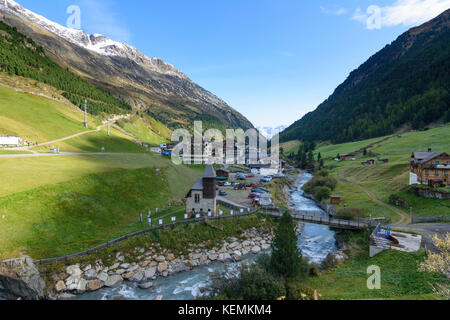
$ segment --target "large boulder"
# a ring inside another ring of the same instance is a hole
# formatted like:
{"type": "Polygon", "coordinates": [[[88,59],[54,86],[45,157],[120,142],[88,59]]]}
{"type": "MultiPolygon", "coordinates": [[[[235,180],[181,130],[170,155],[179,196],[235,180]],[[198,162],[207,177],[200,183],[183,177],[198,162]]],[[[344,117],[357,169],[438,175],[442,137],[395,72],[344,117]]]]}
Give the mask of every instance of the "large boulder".
{"type": "Polygon", "coordinates": [[[121,276],[117,275],[109,276],[105,283],[105,286],[108,287],[114,287],[118,286],[123,283],[123,278],[121,276]]]}
{"type": "Polygon", "coordinates": [[[89,292],[96,291],[100,289],[104,286],[104,282],[100,280],[92,280],[87,283],[86,291],[87,290],[89,292]]]}
{"type": "Polygon", "coordinates": [[[159,262],[158,268],[159,269],[157,269],[159,273],[162,273],[168,269],[167,263],[163,262],[161,262],[160,264],[159,262]]]}
{"type": "Polygon", "coordinates": [[[8,260],[0,262],[0,290],[4,291],[10,298],[19,297],[26,300],[41,300],[47,298],[45,292],[46,285],[32,259],[28,255],[21,258],[8,260]]]}
{"type": "Polygon", "coordinates": [[[145,268],[144,274],[144,278],[147,279],[151,279],[155,276],[156,272],[156,267],[150,267],[146,269],[145,268]]]}
{"type": "Polygon", "coordinates": [[[73,275],[68,278],[68,279],[67,278],[65,283],[67,292],[68,291],[73,291],[77,293],[83,293],[86,291],[87,281],[79,275],[73,275]]]}

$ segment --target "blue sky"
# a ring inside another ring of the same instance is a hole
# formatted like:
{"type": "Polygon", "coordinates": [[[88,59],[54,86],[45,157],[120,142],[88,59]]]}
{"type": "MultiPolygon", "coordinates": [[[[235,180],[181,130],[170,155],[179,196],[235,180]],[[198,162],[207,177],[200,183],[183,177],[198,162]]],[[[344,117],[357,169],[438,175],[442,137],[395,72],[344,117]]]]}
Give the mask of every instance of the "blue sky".
{"type": "Polygon", "coordinates": [[[68,15],[65,11],[69,5],[78,5],[81,9],[81,28],[89,33],[100,33],[132,45],[150,57],[159,57],[177,67],[194,81],[224,100],[247,117],[257,126],[289,125],[308,112],[313,110],[332,93],[337,86],[344,81],[350,72],[409,28],[435,16],[450,6],[450,0],[348,0],[344,1],[298,0],[143,0],[16,0],[23,6],[65,26],[68,15]],[[376,26],[371,19],[374,12],[379,13],[376,26]],[[374,5],[380,10],[367,13],[368,7],[374,5]]]}

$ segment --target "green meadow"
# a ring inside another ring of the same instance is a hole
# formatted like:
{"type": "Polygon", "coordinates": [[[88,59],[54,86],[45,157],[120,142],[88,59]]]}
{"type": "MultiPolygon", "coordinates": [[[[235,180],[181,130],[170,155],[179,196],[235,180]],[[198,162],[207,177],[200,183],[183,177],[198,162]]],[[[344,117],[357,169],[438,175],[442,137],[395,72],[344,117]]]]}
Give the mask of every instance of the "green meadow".
{"type": "Polygon", "coordinates": [[[182,166],[174,166],[171,162],[160,157],[143,154],[118,154],[116,155],[90,155],[55,157],[9,159],[0,159],[0,180],[8,179],[10,183],[0,185],[0,260],[27,254],[36,259],[62,255],[89,248],[118,236],[144,228],[139,222],[139,214],[167,204],[171,201],[182,199],[196,179],[201,176],[202,171],[182,166]],[[9,173],[16,171],[15,176],[9,173]]]}

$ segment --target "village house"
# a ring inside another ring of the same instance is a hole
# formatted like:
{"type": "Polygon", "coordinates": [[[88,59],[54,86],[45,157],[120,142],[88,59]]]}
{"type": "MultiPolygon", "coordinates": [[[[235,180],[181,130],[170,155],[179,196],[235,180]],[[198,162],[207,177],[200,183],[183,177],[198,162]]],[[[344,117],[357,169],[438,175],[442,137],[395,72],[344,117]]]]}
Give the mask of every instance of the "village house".
{"type": "Polygon", "coordinates": [[[0,138],[0,147],[17,147],[23,143],[20,138],[15,136],[1,135],[0,138]]]}
{"type": "Polygon", "coordinates": [[[227,170],[222,168],[220,168],[216,170],[217,180],[225,180],[229,179],[230,171],[227,170]]]}
{"type": "Polygon", "coordinates": [[[345,161],[354,161],[355,159],[355,154],[351,153],[349,154],[344,154],[340,156],[340,160],[345,161]]]}
{"type": "Polygon", "coordinates": [[[217,211],[216,188],[216,174],[212,165],[206,166],[202,179],[201,177],[193,186],[189,192],[186,197],[186,213],[193,215],[199,214],[203,216],[216,216],[217,211]]]}
{"type": "Polygon", "coordinates": [[[433,186],[443,186],[441,185],[449,186],[450,184],[449,176],[450,166],[450,156],[444,152],[432,152],[431,148],[426,152],[414,152],[411,157],[410,164],[410,185],[417,184],[423,184],[433,186]]]}

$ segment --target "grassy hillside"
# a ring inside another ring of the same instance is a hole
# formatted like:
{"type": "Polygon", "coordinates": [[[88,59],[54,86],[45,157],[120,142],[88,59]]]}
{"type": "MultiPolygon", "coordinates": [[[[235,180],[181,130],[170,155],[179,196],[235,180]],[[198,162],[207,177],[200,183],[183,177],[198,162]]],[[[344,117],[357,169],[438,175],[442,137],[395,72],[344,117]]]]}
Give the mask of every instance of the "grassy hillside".
{"type": "MultiPolygon", "coordinates": [[[[83,127],[84,117],[83,113],[75,109],[69,107],[59,102],[42,97],[34,95],[17,92],[11,89],[0,86],[0,134],[4,134],[17,135],[25,139],[35,142],[36,140],[40,143],[53,140],[85,131],[87,129],[83,127]]],[[[88,130],[92,130],[102,123],[89,116],[88,121],[90,125],[88,130]]]]}
{"type": "Polygon", "coordinates": [[[90,247],[120,235],[140,229],[139,213],[147,210],[165,205],[170,201],[182,199],[195,180],[201,175],[201,171],[181,166],[175,166],[168,160],[155,156],[143,154],[116,154],[118,155],[80,156],[11,159],[0,159],[0,180],[8,179],[11,183],[0,185],[0,260],[22,254],[30,254],[34,259],[70,253],[90,247]]]}
{"type": "Polygon", "coordinates": [[[171,136],[171,132],[166,126],[147,115],[141,116],[135,116],[130,119],[122,119],[118,121],[118,125],[135,136],[141,140],[150,144],[151,145],[158,145],[158,146],[162,143],[170,141],[171,136]]]}
{"type": "MultiPolygon", "coordinates": [[[[450,152],[450,125],[441,127],[425,131],[404,133],[400,137],[396,135],[386,137],[336,145],[319,145],[315,152],[316,156],[320,152],[325,161],[325,165],[329,167],[336,178],[341,180],[335,192],[343,196],[343,202],[341,208],[345,205],[351,208],[361,208],[366,216],[373,214],[377,216],[390,216],[396,221],[399,216],[382,206],[376,205],[365,192],[351,184],[346,184],[341,181],[343,177],[352,182],[360,185],[374,193],[376,197],[385,203],[389,203],[389,196],[394,193],[400,192],[409,184],[409,160],[413,151],[427,151],[429,146],[435,151],[450,152]],[[333,160],[336,155],[358,151],[367,146],[371,146],[366,150],[370,153],[364,157],[362,153],[357,155],[357,161],[341,161],[337,162],[333,160]],[[386,164],[379,162],[374,166],[364,166],[360,163],[370,159],[387,158],[391,161],[386,164]]],[[[424,199],[411,195],[404,195],[413,208],[413,214],[417,216],[433,216],[450,214],[450,200],[424,199]]],[[[410,209],[402,209],[408,212],[410,209]]]]}

